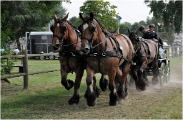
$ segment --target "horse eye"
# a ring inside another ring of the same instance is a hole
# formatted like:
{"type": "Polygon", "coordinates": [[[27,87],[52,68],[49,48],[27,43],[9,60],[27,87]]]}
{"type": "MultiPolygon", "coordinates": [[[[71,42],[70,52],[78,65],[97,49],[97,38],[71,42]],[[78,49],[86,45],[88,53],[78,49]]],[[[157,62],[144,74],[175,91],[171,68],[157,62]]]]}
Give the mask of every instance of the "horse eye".
{"type": "Polygon", "coordinates": [[[60,27],[60,30],[64,32],[65,32],[67,28],[65,27],[67,26],[62,26],[64,27],[60,27]]]}

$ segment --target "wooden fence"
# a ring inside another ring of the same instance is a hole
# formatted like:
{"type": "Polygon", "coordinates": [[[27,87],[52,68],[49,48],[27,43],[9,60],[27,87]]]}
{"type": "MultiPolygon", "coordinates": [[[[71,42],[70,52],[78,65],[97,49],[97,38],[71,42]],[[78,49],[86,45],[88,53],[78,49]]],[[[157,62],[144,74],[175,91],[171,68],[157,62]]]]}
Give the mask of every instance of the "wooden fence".
{"type": "MultiPolygon", "coordinates": [[[[8,55],[0,56],[0,59],[18,58],[22,58],[23,64],[23,72],[21,73],[13,74],[5,75],[1,76],[1,79],[10,78],[18,77],[23,76],[24,84],[23,83],[23,88],[26,89],[28,88],[28,85],[29,77],[27,76],[41,73],[44,73],[58,71],[60,70],[60,68],[51,70],[45,70],[33,72],[28,72],[28,57],[44,56],[58,55],[58,53],[52,53],[36,54],[27,54],[27,51],[25,51],[25,55],[8,55]]],[[[166,50],[169,57],[174,57],[181,56],[182,54],[182,46],[172,46],[174,47],[167,46],[169,47],[164,47],[165,51],[166,50]]]]}
{"type": "Polygon", "coordinates": [[[167,54],[168,56],[173,58],[174,57],[182,56],[182,46],[165,46],[164,48],[167,52],[167,54]]]}
{"type": "MultiPolygon", "coordinates": [[[[25,51],[25,55],[8,55],[0,56],[0,59],[7,59],[7,60],[11,58],[21,58],[23,63],[22,68],[23,66],[23,71],[22,73],[10,74],[1,76],[1,79],[11,78],[23,76],[24,83],[23,84],[23,88],[26,89],[28,88],[28,85],[29,77],[27,76],[31,75],[43,73],[52,72],[60,70],[60,68],[51,70],[45,70],[33,72],[28,72],[28,59],[29,57],[44,56],[50,56],[55,55],[55,56],[59,54],[57,53],[52,53],[36,54],[27,54],[27,51],[25,51]]],[[[21,67],[20,65],[19,67],[21,67]]]]}

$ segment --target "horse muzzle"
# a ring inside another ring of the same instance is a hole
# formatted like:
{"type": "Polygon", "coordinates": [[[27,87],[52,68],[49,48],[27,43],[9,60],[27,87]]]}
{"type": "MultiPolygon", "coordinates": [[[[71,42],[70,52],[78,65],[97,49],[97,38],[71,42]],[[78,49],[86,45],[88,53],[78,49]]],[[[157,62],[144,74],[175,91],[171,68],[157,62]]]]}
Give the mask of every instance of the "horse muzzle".
{"type": "Polygon", "coordinates": [[[87,47],[83,48],[81,48],[80,53],[80,55],[87,55],[90,51],[90,49],[88,45],[87,47]]]}

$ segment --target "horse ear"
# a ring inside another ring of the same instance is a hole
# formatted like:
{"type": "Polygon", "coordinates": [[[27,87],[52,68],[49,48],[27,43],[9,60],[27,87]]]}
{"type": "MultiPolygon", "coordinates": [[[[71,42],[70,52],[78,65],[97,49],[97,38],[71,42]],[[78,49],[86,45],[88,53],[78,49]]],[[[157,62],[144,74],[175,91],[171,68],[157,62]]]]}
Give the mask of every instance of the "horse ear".
{"type": "Polygon", "coordinates": [[[131,32],[130,31],[128,27],[128,30],[129,36],[131,32]]]}
{"type": "Polygon", "coordinates": [[[62,19],[65,21],[67,20],[69,13],[62,19]]]}
{"type": "Polygon", "coordinates": [[[93,13],[91,11],[90,13],[90,20],[92,21],[94,17],[93,13]]]}
{"type": "Polygon", "coordinates": [[[56,22],[57,18],[56,14],[54,14],[54,15],[54,19],[56,22]]]}
{"type": "Polygon", "coordinates": [[[84,18],[85,17],[81,14],[83,13],[79,13],[80,18],[83,20],[84,18]]]}

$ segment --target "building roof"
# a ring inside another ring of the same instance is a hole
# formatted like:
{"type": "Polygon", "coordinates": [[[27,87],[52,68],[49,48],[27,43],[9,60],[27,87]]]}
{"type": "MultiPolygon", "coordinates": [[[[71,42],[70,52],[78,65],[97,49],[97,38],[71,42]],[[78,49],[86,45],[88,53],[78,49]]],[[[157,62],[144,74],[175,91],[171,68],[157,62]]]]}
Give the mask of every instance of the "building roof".
{"type": "Polygon", "coordinates": [[[53,33],[48,31],[43,31],[45,32],[30,32],[30,35],[53,35],[53,33]]]}

